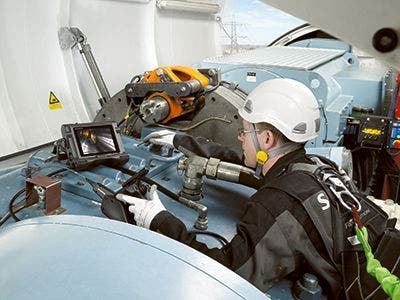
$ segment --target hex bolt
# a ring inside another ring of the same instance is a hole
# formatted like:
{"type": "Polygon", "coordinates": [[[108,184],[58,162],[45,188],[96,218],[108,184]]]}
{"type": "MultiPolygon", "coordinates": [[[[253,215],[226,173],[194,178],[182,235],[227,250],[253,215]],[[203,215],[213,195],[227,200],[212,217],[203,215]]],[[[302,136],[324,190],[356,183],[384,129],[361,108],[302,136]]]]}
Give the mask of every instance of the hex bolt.
{"type": "Polygon", "coordinates": [[[307,288],[311,290],[315,289],[318,285],[318,281],[316,276],[312,274],[306,273],[303,276],[302,281],[304,286],[307,288]]]}
{"type": "Polygon", "coordinates": [[[156,75],[160,76],[164,74],[162,73],[164,73],[162,69],[160,69],[160,68],[156,70],[156,75]]]}

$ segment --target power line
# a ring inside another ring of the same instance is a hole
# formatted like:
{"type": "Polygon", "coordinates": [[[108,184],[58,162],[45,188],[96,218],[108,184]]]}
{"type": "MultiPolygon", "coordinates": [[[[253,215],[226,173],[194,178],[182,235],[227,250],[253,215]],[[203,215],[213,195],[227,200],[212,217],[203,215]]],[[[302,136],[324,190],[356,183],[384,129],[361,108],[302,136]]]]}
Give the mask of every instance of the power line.
{"type": "Polygon", "coordinates": [[[244,26],[248,24],[236,22],[236,21],[235,17],[234,20],[230,22],[226,23],[222,23],[222,19],[217,20],[222,29],[226,35],[230,40],[230,55],[231,53],[232,55],[234,48],[237,54],[239,51],[240,46],[238,42],[239,37],[240,38],[247,38],[247,36],[239,35],[237,34],[237,30],[238,26],[244,26]],[[230,27],[230,35],[229,33],[226,27],[230,27]]]}

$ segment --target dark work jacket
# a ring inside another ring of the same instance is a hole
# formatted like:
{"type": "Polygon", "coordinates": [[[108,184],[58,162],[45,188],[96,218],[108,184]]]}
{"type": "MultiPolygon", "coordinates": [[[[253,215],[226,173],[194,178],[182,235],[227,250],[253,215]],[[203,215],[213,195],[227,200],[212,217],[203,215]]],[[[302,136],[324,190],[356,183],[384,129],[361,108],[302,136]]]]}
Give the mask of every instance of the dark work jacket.
{"type": "MultiPolygon", "coordinates": [[[[245,211],[237,224],[237,232],[229,244],[220,249],[216,248],[209,249],[205,244],[196,241],[195,235],[188,233],[184,224],[169,212],[165,211],[159,213],[151,223],[151,229],[184,243],[215,259],[222,264],[233,270],[261,290],[265,292],[277,282],[289,275],[299,278],[306,272],[310,272],[316,275],[319,279],[324,291],[334,298],[338,297],[337,293],[341,290],[341,275],[330,262],[329,256],[314,224],[299,201],[284,192],[277,189],[267,187],[268,183],[273,181],[279,177],[285,176],[285,172],[291,163],[311,163],[303,148],[292,152],[280,158],[272,167],[264,177],[264,187],[260,188],[248,201],[245,211]]],[[[321,188],[311,177],[302,181],[299,186],[301,192],[308,192],[312,193],[321,188]]]]}

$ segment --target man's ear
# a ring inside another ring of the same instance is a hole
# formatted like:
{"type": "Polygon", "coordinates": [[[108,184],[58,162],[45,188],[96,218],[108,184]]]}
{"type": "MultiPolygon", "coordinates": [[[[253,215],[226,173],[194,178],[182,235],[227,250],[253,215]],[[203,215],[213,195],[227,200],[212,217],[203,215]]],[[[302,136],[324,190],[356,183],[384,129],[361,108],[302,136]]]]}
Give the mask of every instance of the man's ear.
{"type": "Polygon", "coordinates": [[[268,150],[275,146],[276,142],[276,139],[271,130],[263,130],[259,135],[259,141],[261,150],[268,150]]]}

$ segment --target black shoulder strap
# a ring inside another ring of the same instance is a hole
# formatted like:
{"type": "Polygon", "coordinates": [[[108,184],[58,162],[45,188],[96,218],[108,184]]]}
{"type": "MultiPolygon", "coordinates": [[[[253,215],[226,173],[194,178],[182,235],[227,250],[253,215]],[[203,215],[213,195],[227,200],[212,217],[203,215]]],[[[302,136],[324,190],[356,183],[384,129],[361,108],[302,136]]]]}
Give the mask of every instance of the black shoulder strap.
{"type": "Polygon", "coordinates": [[[292,163],[285,172],[272,181],[264,184],[263,188],[275,189],[284,193],[297,200],[305,210],[315,226],[332,262],[337,268],[340,263],[339,253],[342,248],[342,242],[337,242],[343,239],[342,231],[343,227],[338,207],[332,199],[333,197],[327,186],[321,183],[318,179],[319,173],[325,169],[330,169],[335,170],[332,166],[324,164],[318,157],[310,157],[313,163],[292,163]],[[299,185],[308,182],[312,181],[316,183],[316,187],[309,193],[303,193],[299,196],[299,185]]]}

